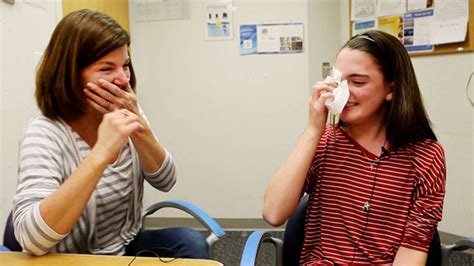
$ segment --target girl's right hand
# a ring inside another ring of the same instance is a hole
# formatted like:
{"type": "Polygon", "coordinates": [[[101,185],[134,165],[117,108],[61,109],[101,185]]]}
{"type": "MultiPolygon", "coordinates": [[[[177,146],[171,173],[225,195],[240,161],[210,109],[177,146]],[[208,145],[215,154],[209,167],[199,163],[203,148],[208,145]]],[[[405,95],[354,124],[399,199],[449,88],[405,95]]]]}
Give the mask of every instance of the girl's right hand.
{"type": "Polygon", "coordinates": [[[107,162],[112,163],[115,161],[123,145],[127,142],[130,135],[135,131],[144,130],[144,126],[140,122],[139,117],[134,113],[126,109],[119,109],[104,115],[98,130],[98,138],[94,148],[98,147],[104,155],[107,162]]]}
{"type": "Polygon", "coordinates": [[[332,91],[337,87],[337,83],[333,81],[322,81],[316,83],[313,87],[313,91],[309,99],[309,116],[307,129],[319,131],[323,131],[325,127],[327,119],[328,110],[324,103],[328,99],[334,98],[332,91]]]}

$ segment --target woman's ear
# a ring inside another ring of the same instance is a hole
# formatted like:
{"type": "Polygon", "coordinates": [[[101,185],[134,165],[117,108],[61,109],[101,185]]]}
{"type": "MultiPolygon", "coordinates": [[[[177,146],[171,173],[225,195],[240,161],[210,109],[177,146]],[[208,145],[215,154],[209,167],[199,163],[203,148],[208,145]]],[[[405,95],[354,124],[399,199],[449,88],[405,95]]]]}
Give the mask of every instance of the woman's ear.
{"type": "Polygon", "coordinates": [[[385,99],[387,101],[391,101],[393,98],[393,88],[394,84],[393,82],[391,83],[387,83],[385,87],[387,93],[385,99]]]}

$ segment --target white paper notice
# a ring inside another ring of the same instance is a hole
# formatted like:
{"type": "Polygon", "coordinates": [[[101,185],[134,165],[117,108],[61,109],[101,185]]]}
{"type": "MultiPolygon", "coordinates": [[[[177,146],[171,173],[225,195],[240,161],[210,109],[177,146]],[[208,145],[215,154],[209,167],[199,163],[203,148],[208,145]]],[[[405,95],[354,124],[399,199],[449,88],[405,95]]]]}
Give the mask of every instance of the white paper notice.
{"type": "Polygon", "coordinates": [[[407,10],[410,11],[418,10],[427,8],[431,7],[431,4],[428,3],[427,0],[408,0],[407,3],[407,10]]]}
{"type": "Polygon", "coordinates": [[[424,17],[421,17],[414,20],[414,28],[413,41],[413,45],[419,45],[432,44],[431,42],[430,44],[431,31],[431,27],[433,19],[432,16],[428,16],[424,17]]]}
{"type": "Polygon", "coordinates": [[[385,16],[398,15],[402,14],[407,11],[406,10],[406,0],[385,0],[381,1],[377,1],[377,16],[385,16]]]}
{"type": "Polygon", "coordinates": [[[461,42],[465,40],[467,31],[468,13],[468,0],[444,0],[442,1],[437,1],[435,5],[434,14],[434,19],[435,19],[431,25],[431,44],[437,44],[461,42]]]}
{"type": "Polygon", "coordinates": [[[458,20],[440,21],[436,21],[432,23],[432,27],[431,31],[432,33],[431,40],[431,44],[436,44],[451,43],[462,42],[465,40],[467,31],[467,19],[456,19],[458,20]]]}
{"type": "Polygon", "coordinates": [[[358,20],[372,18],[374,18],[376,14],[376,1],[374,0],[354,0],[352,1],[351,10],[351,21],[358,20]]]}

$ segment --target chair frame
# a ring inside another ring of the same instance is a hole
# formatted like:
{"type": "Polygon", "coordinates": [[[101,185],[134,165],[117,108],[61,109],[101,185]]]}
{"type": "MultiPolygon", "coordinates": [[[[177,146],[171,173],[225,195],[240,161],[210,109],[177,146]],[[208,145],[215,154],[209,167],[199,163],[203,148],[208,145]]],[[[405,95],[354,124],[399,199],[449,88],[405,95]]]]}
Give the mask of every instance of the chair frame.
{"type": "MultiPolygon", "coordinates": [[[[142,219],[141,230],[145,230],[145,221],[146,217],[163,208],[173,208],[181,210],[189,214],[199,221],[203,226],[207,228],[210,233],[206,239],[206,241],[210,251],[213,244],[220,239],[224,237],[225,233],[221,226],[211,217],[208,214],[198,207],[188,202],[180,200],[168,200],[156,203],[148,207],[142,214],[142,219]]],[[[22,247],[15,238],[13,222],[12,221],[12,213],[10,211],[5,228],[3,242],[3,246],[0,245],[0,252],[2,247],[4,247],[10,251],[22,251],[22,247]]]]}
{"type": "Polygon", "coordinates": [[[207,244],[210,251],[213,244],[224,236],[225,232],[217,222],[205,212],[201,209],[195,205],[185,201],[179,200],[166,200],[154,204],[150,206],[143,212],[142,217],[142,221],[141,230],[145,230],[145,218],[150,215],[161,209],[166,208],[172,208],[181,210],[189,214],[193,217],[210,232],[206,239],[207,244]]]}

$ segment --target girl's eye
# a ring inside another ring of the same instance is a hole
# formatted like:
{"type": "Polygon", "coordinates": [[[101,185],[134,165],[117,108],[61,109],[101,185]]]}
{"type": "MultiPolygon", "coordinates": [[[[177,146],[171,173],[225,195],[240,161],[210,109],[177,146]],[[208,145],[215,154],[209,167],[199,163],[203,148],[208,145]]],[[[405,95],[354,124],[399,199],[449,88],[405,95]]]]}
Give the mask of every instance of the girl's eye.
{"type": "Polygon", "coordinates": [[[352,81],[352,85],[353,84],[356,86],[362,86],[366,83],[363,81],[352,81]]]}

